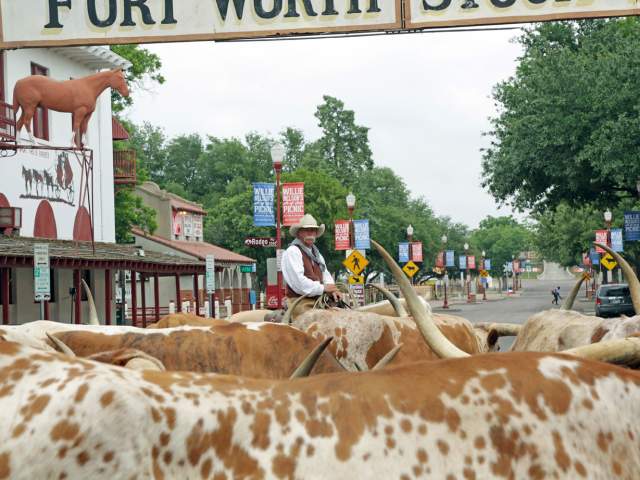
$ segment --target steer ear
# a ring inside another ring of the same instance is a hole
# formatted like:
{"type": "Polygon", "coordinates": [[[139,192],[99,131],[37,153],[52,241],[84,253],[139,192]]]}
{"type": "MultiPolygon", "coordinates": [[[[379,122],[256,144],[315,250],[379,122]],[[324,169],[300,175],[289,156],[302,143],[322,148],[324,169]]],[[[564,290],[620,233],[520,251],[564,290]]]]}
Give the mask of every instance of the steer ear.
{"type": "Polygon", "coordinates": [[[289,379],[292,379],[308,377],[322,354],[326,349],[333,339],[333,337],[328,337],[309,354],[301,364],[294,372],[289,379]]]}
{"type": "Polygon", "coordinates": [[[129,348],[102,352],[87,357],[87,359],[116,366],[119,366],[135,370],[149,370],[164,371],[166,370],[162,362],[158,359],[140,350],[129,348]]]}

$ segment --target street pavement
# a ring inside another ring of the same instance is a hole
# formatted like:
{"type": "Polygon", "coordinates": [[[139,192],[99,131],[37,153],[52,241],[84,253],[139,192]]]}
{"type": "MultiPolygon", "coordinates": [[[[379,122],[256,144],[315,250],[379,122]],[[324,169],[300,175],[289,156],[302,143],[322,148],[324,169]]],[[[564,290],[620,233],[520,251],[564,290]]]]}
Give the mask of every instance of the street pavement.
{"type": "MultiPolygon", "coordinates": [[[[500,296],[490,295],[490,300],[485,302],[479,301],[474,304],[468,304],[459,299],[454,297],[454,302],[449,310],[442,310],[442,300],[430,301],[434,312],[450,313],[467,319],[474,323],[479,322],[489,322],[522,324],[531,316],[541,311],[559,307],[552,304],[551,289],[560,285],[561,296],[565,297],[574,285],[574,281],[557,281],[523,280],[523,290],[512,296],[500,296]]],[[[574,305],[574,310],[587,314],[593,314],[593,302],[587,302],[585,298],[585,292],[583,287],[574,305]]],[[[507,337],[500,340],[501,351],[505,351],[513,341],[513,337],[507,337]]]]}

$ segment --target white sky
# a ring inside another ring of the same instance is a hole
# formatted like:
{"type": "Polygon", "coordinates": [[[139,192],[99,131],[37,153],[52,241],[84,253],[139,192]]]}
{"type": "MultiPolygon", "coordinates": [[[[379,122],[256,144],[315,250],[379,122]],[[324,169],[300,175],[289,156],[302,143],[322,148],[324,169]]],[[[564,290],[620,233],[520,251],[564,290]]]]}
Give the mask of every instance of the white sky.
{"type": "Polygon", "coordinates": [[[473,227],[486,215],[511,213],[506,209],[499,212],[495,202],[480,186],[481,158],[480,148],[488,143],[481,134],[489,129],[488,118],[495,113],[490,96],[493,86],[514,73],[520,47],[510,41],[518,30],[404,35],[337,39],[234,43],[197,43],[152,45],[147,47],[160,55],[167,82],[162,86],[138,95],[129,115],[135,122],[148,121],[165,129],[168,135],[197,132],[222,137],[243,137],[249,130],[274,135],[288,126],[300,127],[311,141],[319,137],[319,130],[313,115],[324,94],[337,97],[356,113],[356,123],[369,127],[374,160],[379,165],[392,167],[405,181],[414,195],[424,196],[436,212],[473,227]]]}

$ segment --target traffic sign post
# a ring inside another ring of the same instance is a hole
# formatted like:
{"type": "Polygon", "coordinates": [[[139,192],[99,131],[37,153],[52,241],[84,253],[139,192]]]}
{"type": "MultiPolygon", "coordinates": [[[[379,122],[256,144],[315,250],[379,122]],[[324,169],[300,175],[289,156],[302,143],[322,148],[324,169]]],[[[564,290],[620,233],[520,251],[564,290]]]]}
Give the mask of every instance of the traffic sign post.
{"type": "Polygon", "coordinates": [[[418,273],[419,269],[419,268],[413,261],[409,261],[402,269],[407,276],[411,279],[418,273]]]}
{"type": "Polygon", "coordinates": [[[362,275],[350,275],[348,279],[348,283],[351,285],[364,285],[365,283],[365,277],[362,275]]]}
{"type": "Polygon", "coordinates": [[[209,314],[210,318],[214,318],[215,304],[215,259],[213,255],[207,255],[205,264],[206,266],[206,275],[205,279],[206,289],[207,293],[211,298],[209,302],[209,314]]]}
{"type": "Polygon", "coordinates": [[[50,272],[49,249],[49,244],[34,244],[34,295],[35,301],[40,302],[40,318],[44,319],[45,314],[44,310],[45,302],[51,300],[50,283],[50,272]]]}
{"type": "Polygon", "coordinates": [[[603,256],[600,262],[607,270],[612,271],[618,265],[614,258],[608,252],[607,254],[603,256]]]}
{"type": "Polygon", "coordinates": [[[355,275],[359,275],[363,272],[366,267],[370,262],[357,250],[355,250],[343,261],[343,265],[351,272],[355,275]]]}

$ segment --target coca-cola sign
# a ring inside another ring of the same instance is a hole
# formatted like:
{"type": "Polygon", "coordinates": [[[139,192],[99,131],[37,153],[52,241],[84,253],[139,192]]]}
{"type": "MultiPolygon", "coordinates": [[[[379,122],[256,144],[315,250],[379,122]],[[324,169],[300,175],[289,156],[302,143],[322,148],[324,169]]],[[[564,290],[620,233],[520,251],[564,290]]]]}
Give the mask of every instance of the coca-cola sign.
{"type": "Polygon", "coordinates": [[[270,237],[247,237],[244,242],[245,246],[252,248],[275,248],[277,243],[276,238],[270,237]]]}

